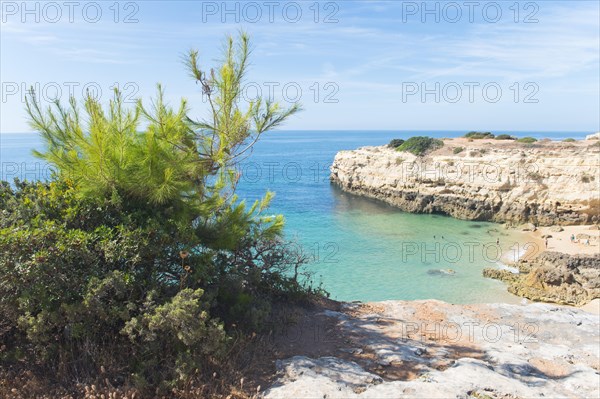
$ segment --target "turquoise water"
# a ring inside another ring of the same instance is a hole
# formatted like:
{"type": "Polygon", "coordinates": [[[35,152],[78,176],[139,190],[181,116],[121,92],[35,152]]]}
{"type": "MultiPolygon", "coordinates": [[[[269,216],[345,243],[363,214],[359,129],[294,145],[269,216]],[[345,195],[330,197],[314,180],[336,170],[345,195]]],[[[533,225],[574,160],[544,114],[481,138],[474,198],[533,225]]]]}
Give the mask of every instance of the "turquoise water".
{"type": "MultiPolygon", "coordinates": [[[[312,260],[309,266],[314,275],[314,281],[323,285],[335,299],[369,301],[396,299],[412,300],[433,298],[455,303],[515,302],[519,299],[507,293],[502,282],[483,278],[481,272],[484,267],[499,267],[502,263],[501,253],[508,251],[512,254],[522,250],[528,242],[521,233],[507,234],[499,224],[463,221],[439,215],[418,215],[406,213],[376,201],[344,193],[329,183],[329,168],[337,151],[368,145],[383,145],[391,139],[425,134],[437,137],[457,137],[465,132],[280,131],[267,134],[257,145],[252,155],[240,165],[242,176],[237,192],[240,198],[258,199],[268,190],[276,192],[270,212],[283,214],[286,219],[286,236],[302,244],[312,260]],[[500,240],[500,251],[495,241],[500,240]]],[[[42,147],[35,134],[1,134],[0,146],[3,179],[12,179],[15,175],[30,179],[47,177],[49,173],[47,166],[31,156],[31,149],[42,147]]],[[[586,133],[558,133],[508,132],[517,134],[558,139],[566,137],[582,138],[586,133]]]]}

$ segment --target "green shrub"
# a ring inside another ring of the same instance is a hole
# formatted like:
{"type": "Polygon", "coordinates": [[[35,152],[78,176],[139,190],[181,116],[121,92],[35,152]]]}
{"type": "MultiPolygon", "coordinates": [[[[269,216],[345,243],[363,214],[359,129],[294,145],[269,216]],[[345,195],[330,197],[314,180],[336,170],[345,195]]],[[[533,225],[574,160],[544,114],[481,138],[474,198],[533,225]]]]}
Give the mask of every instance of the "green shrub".
{"type": "Polygon", "coordinates": [[[538,140],[532,137],[522,137],[524,138],[519,138],[518,137],[517,142],[528,144],[534,143],[538,141],[538,140]]]}
{"type": "Polygon", "coordinates": [[[406,141],[402,139],[392,139],[388,145],[389,148],[393,148],[394,149],[398,147],[404,143],[406,141]]]}
{"type": "Polygon", "coordinates": [[[494,138],[497,140],[516,140],[516,138],[510,135],[506,134],[501,134],[497,136],[494,138]]]}
{"type": "Polygon", "coordinates": [[[458,154],[464,151],[464,148],[462,147],[456,147],[454,148],[453,149],[453,154],[458,154]]]}
{"type": "Polygon", "coordinates": [[[565,142],[576,142],[576,140],[572,138],[565,138],[565,139],[561,141],[565,142]]]}
{"type": "Polygon", "coordinates": [[[8,357],[20,352],[33,362],[47,365],[57,372],[59,377],[67,378],[75,373],[80,376],[97,374],[101,366],[108,368],[108,373],[124,369],[150,384],[158,386],[164,381],[175,381],[207,359],[205,356],[218,356],[226,341],[222,323],[209,312],[214,300],[202,297],[203,289],[215,291],[208,278],[202,285],[199,279],[209,277],[205,271],[215,269],[208,249],[182,259],[177,249],[191,242],[175,221],[154,218],[143,212],[137,214],[103,199],[96,201],[78,198],[76,188],[64,182],[36,183],[17,183],[14,190],[4,182],[1,191],[3,217],[0,231],[0,317],[9,327],[3,330],[2,340],[12,347],[8,357]]]}
{"type": "Polygon", "coordinates": [[[490,139],[494,138],[494,134],[490,132],[480,132],[472,131],[464,135],[465,138],[476,139],[490,139]]]}
{"type": "Polygon", "coordinates": [[[210,231],[184,229],[177,220],[154,217],[145,210],[134,211],[105,198],[94,200],[79,197],[76,188],[67,182],[54,181],[49,183],[17,183],[14,189],[5,182],[0,185],[0,282],[0,339],[8,348],[0,360],[23,358],[40,365],[46,365],[64,379],[97,375],[99,367],[106,367],[108,375],[119,370],[133,375],[137,385],[153,387],[177,382],[211,358],[218,359],[227,345],[225,327],[235,324],[244,331],[260,331],[274,301],[303,300],[312,291],[296,279],[304,258],[289,250],[280,239],[272,239],[262,234],[266,225],[257,221],[247,225],[230,217],[223,219],[218,217],[210,231]],[[218,237],[229,235],[232,228],[244,230],[232,250],[224,250],[218,237]],[[204,232],[216,238],[212,243],[201,238],[204,232]]]}
{"type": "Polygon", "coordinates": [[[236,184],[235,161],[247,147],[247,142],[282,122],[300,108],[296,105],[286,110],[273,103],[259,100],[243,110],[239,95],[249,50],[247,37],[242,33],[239,44],[228,39],[223,63],[208,81],[197,65],[197,53],[191,51],[188,65],[193,76],[202,83],[214,109],[222,109],[207,120],[196,122],[189,119],[185,102],[175,111],[165,104],[161,88],[150,110],[139,102],[128,109],[117,91],[107,110],[93,97],[86,97],[83,113],[73,98],[69,106],[42,107],[33,95],[26,100],[31,126],[41,134],[47,150],[36,154],[50,163],[57,172],[49,183],[0,182],[0,340],[7,349],[0,351],[2,368],[15,361],[41,368],[50,379],[81,381],[104,374],[155,392],[155,388],[170,388],[206,365],[222,361],[229,342],[226,330],[250,334],[261,329],[273,303],[303,300],[320,291],[310,287],[302,269],[307,257],[291,250],[282,239],[283,217],[265,215],[272,193],[248,207],[231,194],[236,184]]]}
{"type": "Polygon", "coordinates": [[[442,147],[444,144],[442,140],[432,138],[424,136],[416,136],[408,139],[400,146],[396,149],[399,151],[404,151],[409,152],[415,155],[420,156],[426,153],[426,152],[433,151],[442,147]]]}
{"type": "MultiPolygon", "coordinates": [[[[155,303],[162,305],[175,295],[183,272],[179,258],[172,249],[180,246],[182,237],[176,224],[144,214],[125,211],[122,207],[100,198],[96,201],[79,197],[76,189],[66,182],[34,183],[17,183],[14,191],[6,182],[2,187],[2,211],[7,217],[2,222],[0,233],[0,309],[2,319],[9,321],[12,327],[4,338],[10,340],[13,348],[27,354],[30,360],[54,368],[64,379],[76,372],[98,373],[100,366],[126,368],[157,384],[152,366],[139,357],[143,352],[163,359],[162,372],[166,379],[175,378],[175,361],[169,363],[169,356],[175,358],[189,349],[186,345],[172,346],[167,349],[141,346],[139,355],[121,331],[132,318],[144,316],[150,310],[145,292],[153,292],[155,303]],[[112,345],[104,344],[109,336],[112,345]]],[[[194,256],[189,263],[200,269],[198,257],[194,256]]],[[[168,338],[157,332],[155,339],[159,341],[168,338]]]]}

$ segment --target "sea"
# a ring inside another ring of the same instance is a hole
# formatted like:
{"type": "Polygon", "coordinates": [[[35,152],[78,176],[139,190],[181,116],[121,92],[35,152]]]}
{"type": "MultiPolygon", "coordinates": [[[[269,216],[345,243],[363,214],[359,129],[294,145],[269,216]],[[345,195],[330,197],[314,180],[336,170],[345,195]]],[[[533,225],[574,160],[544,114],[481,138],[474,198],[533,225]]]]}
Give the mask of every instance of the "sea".
{"type": "MultiPolygon", "coordinates": [[[[345,193],[329,182],[329,169],[337,152],[367,146],[387,144],[391,139],[424,135],[438,138],[463,136],[465,131],[300,131],[282,130],[267,132],[257,143],[252,153],[237,166],[242,175],[235,194],[250,203],[263,197],[268,190],[276,194],[266,214],[283,214],[286,222],[285,238],[290,241],[290,250],[301,252],[310,260],[305,268],[312,283],[328,291],[333,299],[348,301],[370,301],[436,299],[452,303],[484,303],[495,302],[518,303],[521,299],[507,293],[504,283],[481,276],[485,267],[505,268],[507,263],[532,245],[523,232],[509,232],[499,224],[459,220],[444,215],[407,213],[379,201],[345,193]]],[[[50,167],[32,155],[32,149],[43,149],[42,141],[36,133],[1,133],[0,141],[1,180],[24,179],[48,179],[51,174],[50,167]]],[[[558,140],[569,137],[580,139],[591,132],[512,132],[493,132],[558,140]]]]}

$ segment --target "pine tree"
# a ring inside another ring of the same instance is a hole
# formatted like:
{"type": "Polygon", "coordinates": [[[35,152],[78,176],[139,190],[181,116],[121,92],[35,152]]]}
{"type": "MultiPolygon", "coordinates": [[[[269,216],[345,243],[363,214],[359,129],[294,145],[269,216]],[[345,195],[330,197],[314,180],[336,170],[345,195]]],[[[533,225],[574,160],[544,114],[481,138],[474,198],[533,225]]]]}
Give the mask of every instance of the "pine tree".
{"type": "MultiPolygon", "coordinates": [[[[32,128],[40,133],[46,145],[46,150],[34,153],[52,165],[60,178],[72,181],[82,196],[94,197],[103,196],[126,204],[131,207],[157,211],[166,211],[179,215],[184,223],[191,221],[201,230],[214,230],[216,225],[227,225],[233,242],[246,232],[255,215],[264,210],[273,196],[269,193],[246,211],[244,202],[237,202],[234,192],[239,177],[234,166],[250,154],[254,145],[263,133],[280,125],[301,108],[297,103],[288,108],[282,108],[278,103],[260,98],[249,102],[243,102],[242,90],[250,53],[250,41],[248,35],[242,32],[236,40],[231,36],[226,39],[223,60],[220,66],[207,72],[200,67],[198,50],[191,50],[185,59],[185,64],[190,74],[200,85],[210,107],[208,119],[198,121],[190,119],[188,103],[183,99],[176,110],[165,104],[163,87],[158,86],[156,97],[148,108],[140,99],[132,108],[127,108],[120,91],[116,90],[106,110],[98,100],[89,94],[83,100],[84,118],[76,100],[72,97],[66,107],[57,101],[44,110],[33,94],[27,99],[26,106],[32,128]]],[[[259,219],[272,225],[264,229],[264,234],[276,234],[282,226],[284,220],[280,217],[259,219]]]]}

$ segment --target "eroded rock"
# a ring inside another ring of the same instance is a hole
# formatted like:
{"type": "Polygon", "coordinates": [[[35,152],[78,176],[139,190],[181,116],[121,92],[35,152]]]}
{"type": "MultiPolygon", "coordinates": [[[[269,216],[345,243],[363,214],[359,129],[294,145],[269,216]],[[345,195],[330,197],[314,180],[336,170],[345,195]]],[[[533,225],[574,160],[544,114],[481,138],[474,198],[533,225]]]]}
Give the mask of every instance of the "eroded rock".
{"type": "Polygon", "coordinates": [[[382,200],[407,212],[443,213],[460,219],[505,222],[516,224],[531,223],[538,226],[588,224],[596,223],[599,219],[600,207],[598,192],[600,149],[583,141],[573,145],[555,142],[537,143],[531,146],[495,141],[491,143],[479,140],[472,142],[453,139],[444,141],[446,146],[422,157],[384,147],[364,147],[356,150],[339,152],[335,157],[331,170],[331,181],[346,191],[382,200]],[[464,147],[464,151],[456,155],[451,150],[459,144],[464,147]]]}
{"type": "Polygon", "coordinates": [[[543,252],[534,259],[527,262],[522,261],[517,264],[520,274],[514,274],[504,270],[484,269],[483,276],[501,280],[507,283],[509,292],[532,300],[580,306],[600,297],[600,254],[592,255],[571,255],[554,252],[543,252]]]}

